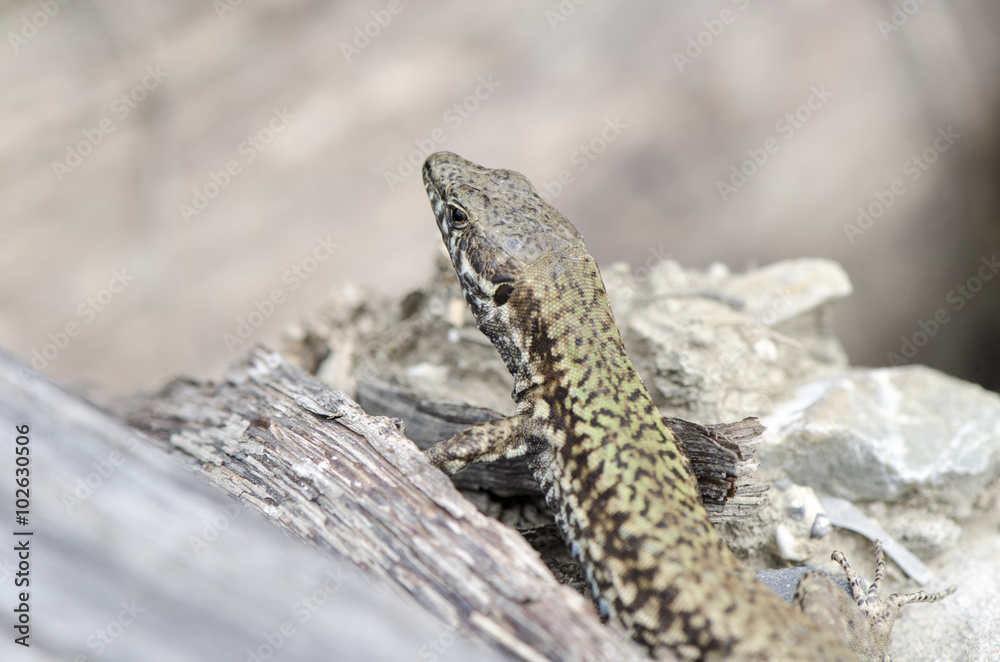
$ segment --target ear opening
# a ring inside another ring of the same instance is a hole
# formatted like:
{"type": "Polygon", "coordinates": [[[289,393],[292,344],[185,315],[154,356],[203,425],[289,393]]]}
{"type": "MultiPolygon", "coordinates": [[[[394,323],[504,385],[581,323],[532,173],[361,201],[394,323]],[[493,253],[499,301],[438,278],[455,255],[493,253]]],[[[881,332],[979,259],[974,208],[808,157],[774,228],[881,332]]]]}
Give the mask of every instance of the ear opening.
{"type": "Polygon", "coordinates": [[[514,290],[514,287],[508,283],[502,283],[495,289],[493,296],[493,301],[495,305],[499,307],[506,304],[514,290]]]}

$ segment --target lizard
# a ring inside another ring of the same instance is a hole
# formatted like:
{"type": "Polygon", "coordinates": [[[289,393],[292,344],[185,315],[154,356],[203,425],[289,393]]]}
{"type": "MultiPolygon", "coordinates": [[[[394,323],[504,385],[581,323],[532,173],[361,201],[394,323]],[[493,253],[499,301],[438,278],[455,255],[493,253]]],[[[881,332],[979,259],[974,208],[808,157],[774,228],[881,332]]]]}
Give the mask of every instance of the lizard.
{"type": "Polygon", "coordinates": [[[583,568],[602,615],[615,617],[654,656],[666,650],[685,660],[886,660],[890,629],[900,606],[909,602],[939,600],[953,590],[880,598],[884,563],[880,545],[876,545],[876,580],[866,593],[842,555],[835,554],[850,579],[853,601],[824,572],[805,573],[792,606],[754,579],[727,546],[706,516],[687,457],[664,422],[626,353],[596,262],[574,225],[540,197],[526,177],[512,170],[485,168],[448,151],[430,154],[422,168],[424,186],[463,293],[480,329],[495,346],[514,379],[515,415],[483,422],[427,449],[429,463],[452,475],[472,463],[524,456],[552,509],[560,531],[583,568]]]}

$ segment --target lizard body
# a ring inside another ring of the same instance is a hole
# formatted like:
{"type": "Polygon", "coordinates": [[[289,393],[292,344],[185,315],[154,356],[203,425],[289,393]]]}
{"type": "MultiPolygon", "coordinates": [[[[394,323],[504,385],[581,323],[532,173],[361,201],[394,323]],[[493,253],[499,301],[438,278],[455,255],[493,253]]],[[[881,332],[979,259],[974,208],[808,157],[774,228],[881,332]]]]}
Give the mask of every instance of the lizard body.
{"type": "Polygon", "coordinates": [[[556,515],[559,527],[585,571],[602,612],[614,616],[653,653],[667,648],[685,660],[858,660],[835,629],[822,626],[757,582],[734,556],[709,521],[686,458],[670,429],[666,427],[625,351],[596,262],[569,221],[541,199],[523,174],[485,168],[443,151],[429,156],[423,168],[424,182],[448,252],[479,329],[494,343],[514,378],[515,415],[474,426],[426,451],[429,461],[451,474],[471,463],[524,455],[556,515]]]}

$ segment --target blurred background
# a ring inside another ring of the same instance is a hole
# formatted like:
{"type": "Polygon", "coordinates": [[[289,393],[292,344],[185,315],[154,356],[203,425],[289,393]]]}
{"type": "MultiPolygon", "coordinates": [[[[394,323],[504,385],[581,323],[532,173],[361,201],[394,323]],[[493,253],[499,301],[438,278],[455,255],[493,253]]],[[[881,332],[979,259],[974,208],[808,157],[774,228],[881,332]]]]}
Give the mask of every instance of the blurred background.
{"type": "Polygon", "coordinates": [[[856,292],[837,308],[836,329],[855,365],[889,365],[894,354],[994,388],[1000,387],[1000,135],[1000,5],[986,0],[795,0],[694,3],[557,1],[415,3],[404,0],[338,3],[303,0],[33,1],[3,3],[0,13],[0,292],[0,345],[56,380],[100,398],[116,397],[181,374],[212,379],[255,341],[277,346],[282,329],[325,302],[331,288],[348,281],[400,295],[430,276],[440,241],[420,180],[419,165],[430,150],[449,149],[483,165],[520,170],[580,229],[600,264],[629,261],[638,279],[655,260],[671,258],[698,269],[719,261],[737,270],[794,257],[829,257],[845,265],[856,292]]]}

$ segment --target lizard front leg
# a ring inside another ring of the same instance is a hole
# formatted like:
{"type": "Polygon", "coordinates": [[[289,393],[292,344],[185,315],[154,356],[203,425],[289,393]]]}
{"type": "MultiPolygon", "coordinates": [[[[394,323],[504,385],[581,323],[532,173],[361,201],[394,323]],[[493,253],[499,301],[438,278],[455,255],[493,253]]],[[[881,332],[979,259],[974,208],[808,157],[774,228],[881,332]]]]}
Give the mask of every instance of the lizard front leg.
{"type": "Polygon", "coordinates": [[[489,462],[504,458],[512,458],[524,455],[528,449],[527,444],[520,432],[521,416],[494,419],[478,424],[469,428],[449,439],[435,444],[425,451],[425,455],[430,463],[449,474],[455,474],[475,462],[489,462]]]}

